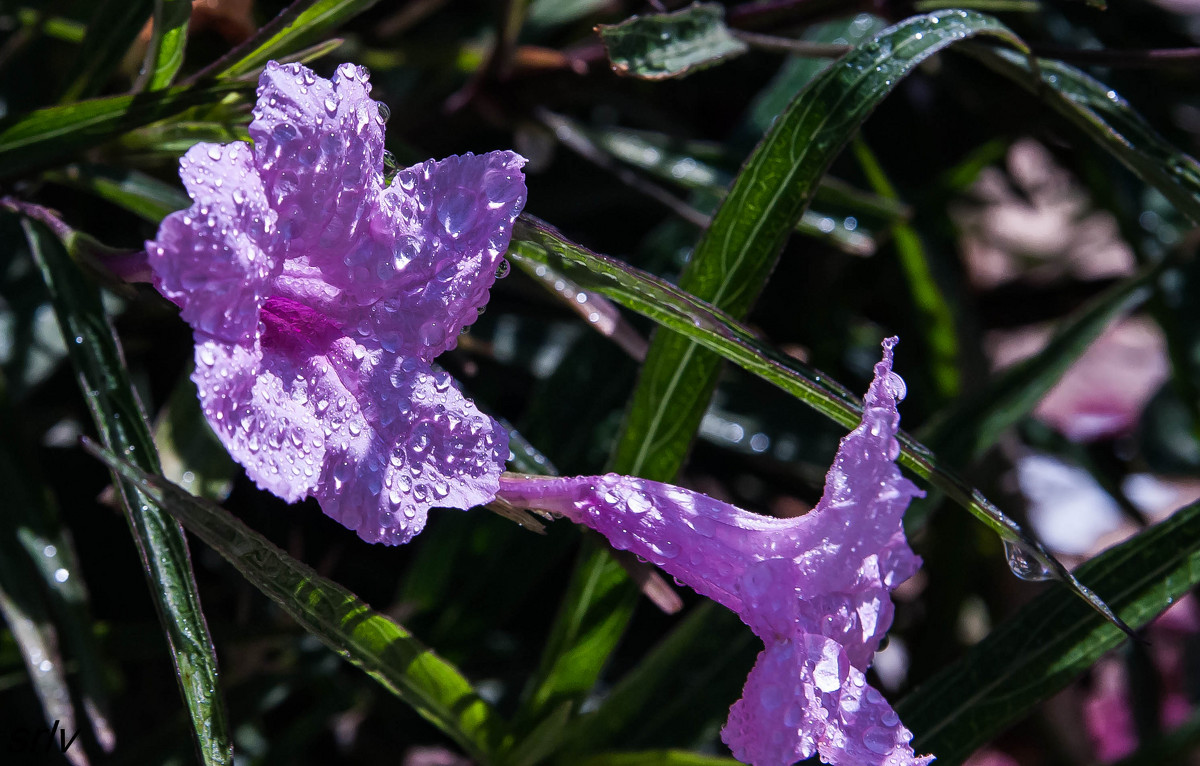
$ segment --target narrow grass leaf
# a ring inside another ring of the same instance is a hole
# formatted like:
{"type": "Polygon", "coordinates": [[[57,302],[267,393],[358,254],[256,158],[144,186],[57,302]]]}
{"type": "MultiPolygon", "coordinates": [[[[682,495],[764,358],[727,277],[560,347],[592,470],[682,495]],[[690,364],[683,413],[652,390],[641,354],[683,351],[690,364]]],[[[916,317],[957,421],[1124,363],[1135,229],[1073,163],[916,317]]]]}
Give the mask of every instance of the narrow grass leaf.
{"type": "MultiPolygon", "coordinates": [[[[953,43],[978,35],[991,35],[1020,47],[1020,40],[993,18],[970,12],[948,11],[915,17],[880,32],[817,76],[782,112],[742,168],[680,278],[680,288],[736,318],[743,318],[761,291],[787,239],[811,201],[822,176],[868,115],[910,71],[923,61],[953,43]]],[[[721,359],[676,332],[656,333],[630,406],[613,461],[614,470],[669,482],[681,466],[716,384],[721,359]]]]}
{"type": "Polygon", "coordinates": [[[98,98],[11,116],[0,121],[0,177],[8,178],[35,168],[50,166],[117,137],[126,132],[171,116],[195,105],[214,103],[230,92],[250,89],[245,83],[225,83],[196,88],[179,87],[148,93],[98,98]]]}
{"type": "Polygon", "coordinates": [[[612,68],[617,74],[650,80],[659,80],[683,76],[745,53],[748,45],[734,36],[724,23],[724,7],[716,3],[694,3],[676,12],[631,17],[615,25],[598,25],[596,29],[606,49],[612,68]]]}
{"type": "MultiPolygon", "coordinates": [[[[856,426],[861,416],[861,402],[847,389],[811,367],[770,348],[727,314],[674,286],[612,258],[596,254],[568,240],[551,227],[525,214],[516,222],[509,258],[551,263],[584,289],[594,290],[694,342],[784,390],[848,429],[856,426]]],[[[899,462],[947,494],[1001,537],[1010,549],[1010,564],[1018,575],[1026,579],[1058,578],[1064,581],[1075,593],[1103,615],[1119,624],[1109,608],[999,509],[942,462],[930,450],[902,431],[899,462]]]]}
{"type": "MultiPolygon", "coordinates": [[[[1031,711],[1041,701],[1056,693],[1125,638],[1121,632],[1064,592],[1056,589],[1042,594],[970,650],[964,658],[946,668],[902,699],[896,711],[915,734],[914,747],[920,752],[933,752],[941,764],[959,764],[981,745],[1031,711]]],[[[1200,502],[1177,512],[1174,516],[1084,564],[1078,570],[1131,626],[1141,628],[1200,582],[1200,502]]]]}
{"type": "Polygon", "coordinates": [[[154,12],[154,0],[105,0],[93,6],[94,10],[68,82],[59,103],[64,104],[96,95],[106,84],[141,31],[154,12]]]}
{"type": "MultiPolygon", "coordinates": [[[[201,755],[206,764],[232,764],[233,758],[214,650],[201,609],[185,537],[179,523],[149,505],[148,500],[132,483],[116,481],[123,508],[138,550],[175,666],[201,755]]],[[[148,471],[159,471],[157,455],[141,407],[137,402],[117,343],[102,306],[98,290],[84,278],[56,238],[41,224],[25,219],[21,222],[51,297],[61,331],[99,435],[107,446],[129,456],[148,471]]]]}
{"type": "Polygon", "coordinates": [[[1159,134],[1114,90],[1078,69],[1062,62],[1037,58],[1037,70],[1033,68],[1029,59],[1007,51],[973,45],[967,52],[990,68],[1020,84],[1075,125],[1130,169],[1136,176],[1162,193],[1184,215],[1194,223],[1200,224],[1200,166],[1194,158],[1170,144],[1159,134]]]}
{"type": "Polygon", "coordinates": [[[87,449],[125,480],[135,485],[153,506],[171,515],[238,569],[250,582],[325,645],[360,668],[462,746],[480,764],[490,764],[505,735],[506,725],[457,669],[437,655],[399,624],[375,611],[354,594],[296,560],[214,503],[195,497],[160,476],[155,476],[89,441],[87,449]]]}
{"type": "Polygon", "coordinates": [[[260,68],[270,60],[280,60],[300,49],[319,42],[318,38],[330,32],[339,25],[370,8],[379,0],[296,0],[274,19],[259,29],[257,33],[225,56],[193,77],[190,82],[204,77],[239,78],[260,68]]]}
{"type": "Polygon", "coordinates": [[[155,0],[151,36],[142,65],[142,74],[138,89],[157,90],[170,86],[183,63],[192,6],[191,0],[155,0]]]}
{"type": "Polygon", "coordinates": [[[623,633],[636,605],[638,593],[604,540],[597,535],[587,535],[584,540],[550,635],[543,650],[541,664],[533,676],[518,719],[520,724],[533,725],[568,701],[578,703],[593,688],[607,658],[623,633]]]}

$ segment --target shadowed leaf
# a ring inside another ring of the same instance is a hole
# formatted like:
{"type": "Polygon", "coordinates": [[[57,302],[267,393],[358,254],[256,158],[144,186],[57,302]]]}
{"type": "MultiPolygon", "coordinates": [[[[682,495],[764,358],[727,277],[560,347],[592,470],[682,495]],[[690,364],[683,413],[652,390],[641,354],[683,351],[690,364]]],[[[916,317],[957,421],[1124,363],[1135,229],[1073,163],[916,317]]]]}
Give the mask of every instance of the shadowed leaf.
{"type": "Polygon", "coordinates": [[[615,25],[598,25],[597,30],[606,48],[613,70],[618,74],[653,80],[681,77],[746,52],[749,47],[732,34],[724,24],[724,7],[715,3],[695,3],[685,8],[671,13],[635,16],[615,25]]]}

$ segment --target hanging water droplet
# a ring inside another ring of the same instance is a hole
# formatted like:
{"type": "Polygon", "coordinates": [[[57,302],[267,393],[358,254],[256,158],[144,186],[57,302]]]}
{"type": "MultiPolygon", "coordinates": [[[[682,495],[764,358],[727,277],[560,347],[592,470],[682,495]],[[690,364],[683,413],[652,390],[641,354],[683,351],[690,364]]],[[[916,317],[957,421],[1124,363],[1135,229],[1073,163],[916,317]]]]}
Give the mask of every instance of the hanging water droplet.
{"type": "Polygon", "coordinates": [[[508,261],[502,258],[497,264],[496,279],[503,279],[510,273],[511,267],[508,261]]]}
{"type": "Polygon", "coordinates": [[[1039,554],[1021,542],[1009,540],[1005,540],[1004,545],[1007,562],[1014,575],[1021,579],[1031,581],[1043,581],[1054,578],[1054,572],[1044,564],[1039,554]]]}
{"type": "Polygon", "coordinates": [[[376,104],[378,112],[378,119],[380,124],[384,124],[390,119],[391,113],[390,108],[384,103],[377,100],[376,104]]]}

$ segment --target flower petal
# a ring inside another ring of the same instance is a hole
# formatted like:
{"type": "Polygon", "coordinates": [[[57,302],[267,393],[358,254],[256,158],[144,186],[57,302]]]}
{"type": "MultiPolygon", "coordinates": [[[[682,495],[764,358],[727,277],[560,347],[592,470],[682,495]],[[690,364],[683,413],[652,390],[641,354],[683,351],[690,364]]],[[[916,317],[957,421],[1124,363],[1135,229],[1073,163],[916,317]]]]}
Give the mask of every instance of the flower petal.
{"type": "Polygon", "coordinates": [[[423,529],[430,507],[467,509],[493,500],[508,452],[507,433],[463,396],[448,374],[412,357],[403,359],[382,351],[364,352],[359,374],[365,382],[361,394],[367,434],[351,443],[331,446],[336,451],[315,493],[325,513],[359,534],[364,540],[395,545],[405,543],[423,529]]]}
{"type": "Polygon", "coordinates": [[[386,263],[367,264],[364,269],[379,278],[372,285],[371,328],[386,347],[428,360],[455,346],[459,333],[476,320],[479,309],[485,305],[498,268],[510,241],[513,223],[525,204],[526,192],[522,171],[525,159],[510,151],[498,151],[478,156],[467,154],[425,163],[400,171],[381,197],[388,219],[372,221],[372,227],[391,240],[386,263]]]}
{"type": "Polygon", "coordinates": [[[203,411],[220,440],[256,484],[291,503],[303,498],[315,487],[325,460],[325,443],[321,427],[310,404],[329,383],[325,378],[313,380],[312,360],[297,362],[286,354],[267,352],[258,344],[228,344],[219,340],[197,336],[193,380],[197,385],[203,411]]]}
{"type": "Polygon", "coordinates": [[[254,142],[254,154],[270,203],[279,215],[278,226],[289,257],[307,257],[318,251],[327,251],[330,260],[346,251],[360,231],[382,188],[383,122],[376,103],[369,98],[370,87],[366,70],[347,63],[339,67],[332,81],[321,78],[300,64],[281,65],[270,61],[260,77],[257,103],[249,130],[254,142]]]}
{"type": "Polygon", "coordinates": [[[172,213],[162,222],[156,240],[147,242],[148,263],[154,271],[157,289],[182,308],[182,317],[197,331],[235,344],[250,338],[258,325],[258,312],[267,291],[268,279],[279,267],[272,255],[275,241],[275,215],[269,206],[248,145],[239,142],[226,145],[196,143],[180,161],[180,174],[194,203],[189,209],[172,213]]]}
{"type": "Polygon", "coordinates": [[[749,675],[741,699],[733,706],[721,736],[738,760],[758,766],[788,766],[819,751],[823,761],[834,766],[923,766],[932,760],[932,756],[915,757],[909,743],[913,734],[899,722],[898,716],[879,692],[867,684],[863,672],[850,664],[840,644],[831,638],[808,634],[791,641],[767,644],[749,675]]]}

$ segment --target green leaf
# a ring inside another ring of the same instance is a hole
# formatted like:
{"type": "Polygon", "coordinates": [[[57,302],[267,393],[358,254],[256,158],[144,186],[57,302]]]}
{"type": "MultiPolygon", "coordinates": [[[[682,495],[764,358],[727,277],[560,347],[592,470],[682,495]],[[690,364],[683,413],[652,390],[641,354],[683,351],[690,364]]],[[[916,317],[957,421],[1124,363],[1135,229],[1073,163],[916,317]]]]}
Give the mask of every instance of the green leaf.
{"type": "Polygon", "coordinates": [[[462,746],[475,759],[484,764],[494,763],[492,755],[503,744],[507,725],[455,667],[439,657],[398,623],[375,611],[354,594],[296,560],[214,503],[195,497],[161,477],[153,475],[90,442],[87,449],[127,481],[138,487],[149,503],[173,516],[235,567],[256,587],[325,645],[360,668],[462,746]]]}
{"type": "Polygon", "coordinates": [[[178,113],[191,106],[215,102],[230,92],[249,89],[249,85],[242,83],[223,83],[197,88],[178,87],[151,93],[107,97],[42,109],[0,120],[0,177],[12,177],[34,168],[49,166],[117,137],[123,133],[178,113]]]}
{"type": "Polygon", "coordinates": [[[542,655],[542,664],[531,680],[530,690],[522,706],[521,717],[522,722],[538,722],[565,702],[581,700],[595,683],[609,654],[622,634],[636,606],[638,591],[632,587],[621,564],[612,556],[606,542],[597,535],[588,535],[581,549],[552,631],[542,655]]]}
{"type": "MultiPolygon", "coordinates": [[[[693,206],[706,209],[724,196],[733,176],[692,155],[685,142],[674,142],[665,136],[630,130],[589,128],[561,115],[546,113],[543,117],[560,141],[581,151],[584,156],[600,151],[671,183],[707,194],[694,196],[693,206]]],[[[863,256],[872,254],[876,247],[875,241],[854,219],[852,224],[848,217],[806,210],[796,226],[797,233],[827,242],[845,252],[863,256]]],[[[856,190],[843,183],[826,189],[824,183],[816,195],[836,198],[853,207],[861,206],[875,212],[884,210],[889,217],[894,217],[899,206],[870,194],[856,190]]],[[[706,215],[701,209],[696,209],[697,216],[706,215]]]]}
{"type": "Polygon", "coordinates": [[[44,179],[89,192],[130,212],[152,223],[158,223],[170,213],[190,206],[191,200],[178,185],[169,184],[139,171],[120,167],[92,164],[75,164],[58,171],[49,171],[43,174],[44,179]]]}
{"type": "MultiPolygon", "coordinates": [[[[233,757],[218,677],[216,656],[200,606],[184,533],[177,522],[148,505],[148,499],[130,482],[116,481],[123,508],[138,549],[168,643],[199,747],[206,764],[232,764],[233,757]]],[[[135,397],[114,334],[106,319],[97,289],[84,279],[59,242],[39,223],[26,219],[21,222],[50,294],[58,322],[98,432],[106,445],[130,457],[147,470],[159,471],[155,447],[140,406],[135,397]]]]}
{"type": "MultiPolygon", "coordinates": [[[[775,385],[847,428],[856,428],[861,416],[861,406],[855,395],[820,372],[763,344],[747,329],[721,311],[674,286],[619,261],[592,252],[568,240],[551,227],[525,214],[517,220],[508,257],[548,263],[561,270],[581,288],[595,291],[677,333],[775,385]]],[[[1100,613],[1116,621],[1109,609],[1014,522],[916,440],[902,430],[898,438],[902,447],[898,462],[934,485],[986,524],[1010,547],[1014,572],[1027,579],[1058,578],[1100,613]],[[1046,571],[1025,568],[1022,563],[1035,561],[1046,571]]]]}
{"type": "MultiPolygon", "coordinates": [[[[829,165],[878,103],[921,62],[952,43],[977,35],[991,35],[1019,46],[1021,41],[996,20],[971,12],[949,11],[912,18],[880,32],[812,80],[777,119],[746,163],[695,250],[680,279],[680,288],[738,319],[746,315],[774,267],[782,247],[808,205],[829,165]]],[[[721,360],[677,333],[658,332],[653,340],[613,460],[613,470],[669,482],[680,468],[715,387],[721,360]]]]}
{"type": "Polygon", "coordinates": [[[732,34],[724,23],[724,7],[715,3],[695,3],[685,8],[671,13],[631,17],[616,25],[598,25],[597,30],[606,49],[612,68],[617,74],[652,80],[681,77],[745,53],[749,47],[732,34]]]}
{"type": "Polygon", "coordinates": [[[973,46],[967,52],[993,70],[1016,81],[1081,129],[1126,166],[1139,178],[1154,187],[1194,223],[1200,224],[1200,166],[1195,159],[1168,143],[1115,91],[1078,69],[1058,61],[1038,58],[1036,71],[1027,58],[1002,50],[973,46]]]}
{"type": "Polygon", "coordinates": [[[105,0],[96,5],[92,18],[88,24],[86,35],[78,52],[73,74],[59,103],[65,104],[95,95],[102,89],[123,58],[153,12],[153,0],[105,0]]]}
{"type": "MultiPolygon", "coordinates": [[[[913,745],[918,753],[934,753],[939,763],[958,764],[985,742],[1030,711],[1040,701],[1055,693],[1124,639],[1120,631],[1061,590],[1054,589],[1040,595],[954,663],[907,695],[896,708],[902,719],[915,734],[913,745]]],[[[1136,628],[1145,625],[1200,582],[1200,502],[1179,511],[1169,519],[1080,566],[1078,575],[1089,580],[1129,625],[1136,628]]]]}
{"type": "Polygon", "coordinates": [[[287,55],[308,45],[320,42],[319,38],[374,5],[379,0],[296,0],[275,18],[259,29],[257,33],[188,81],[193,82],[205,77],[230,78],[242,78],[262,67],[270,60],[283,60],[287,55]]]}
{"type": "Polygon", "coordinates": [[[183,63],[192,6],[191,0],[155,0],[152,33],[142,65],[142,76],[147,90],[158,90],[169,86],[183,63]]]}

